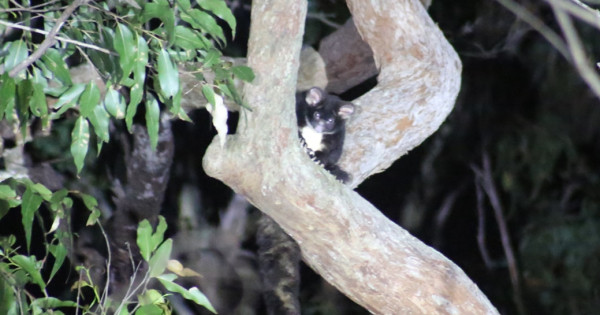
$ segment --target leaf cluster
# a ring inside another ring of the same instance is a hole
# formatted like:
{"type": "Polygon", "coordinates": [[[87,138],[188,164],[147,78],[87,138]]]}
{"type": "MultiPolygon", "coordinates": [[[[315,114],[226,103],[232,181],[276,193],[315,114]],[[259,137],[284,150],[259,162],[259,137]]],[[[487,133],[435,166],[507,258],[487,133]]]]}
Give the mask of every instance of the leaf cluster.
{"type": "MultiPolygon", "coordinates": [[[[21,223],[25,231],[27,252],[29,252],[34,218],[40,215],[38,210],[43,203],[49,211],[53,222],[49,230],[45,230],[43,225],[40,227],[51,241],[45,242],[45,252],[43,260],[39,260],[33,255],[24,255],[18,253],[19,248],[15,248],[16,238],[13,234],[0,239],[0,314],[21,314],[25,312],[35,314],[42,314],[45,310],[54,309],[58,307],[75,307],[76,303],[68,301],[61,301],[48,295],[46,288],[63,264],[67,255],[67,246],[65,242],[69,241],[70,237],[65,231],[59,228],[61,221],[67,220],[69,210],[73,205],[73,200],[68,196],[69,192],[65,188],[53,193],[44,186],[27,179],[10,179],[0,184],[0,220],[12,209],[20,206],[22,221],[21,223]],[[46,279],[42,277],[42,271],[49,255],[53,255],[54,261],[50,274],[46,279]],[[27,283],[34,283],[45,296],[36,299],[26,288],[27,283]]],[[[93,198],[83,194],[79,194],[85,198],[93,198]]],[[[57,310],[58,314],[63,314],[57,310]]]]}
{"type": "MultiPolygon", "coordinates": [[[[37,122],[45,133],[60,124],[71,126],[70,152],[78,173],[83,169],[90,142],[95,140],[98,154],[110,139],[111,124],[116,120],[122,120],[130,133],[137,114],[143,112],[152,147],[156,149],[161,114],[190,120],[181,106],[183,91],[179,79],[179,63],[194,62],[203,65],[191,72],[201,81],[203,93],[209,100],[217,129],[223,138],[226,133],[227,112],[223,104],[223,98],[230,98],[243,106],[241,95],[235,90],[234,77],[248,82],[254,79],[253,70],[244,66],[234,66],[222,60],[220,50],[226,42],[225,32],[217,20],[223,20],[231,30],[231,37],[235,36],[236,20],[223,0],[176,0],[83,2],[60,28],[49,48],[43,46],[32,34],[48,34],[67,6],[74,5],[68,1],[50,1],[34,6],[25,1],[0,0],[0,33],[11,35],[0,37],[0,119],[16,128],[19,146],[31,139],[33,124],[37,122]],[[99,79],[83,82],[72,76],[69,67],[82,61],[92,65],[99,79]],[[27,62],[36,50],[45,49],[44,55],[26,68],[13,74],[11,70],[27,62]],[[203,74],[208,71],[215,73],[215,78],[208,83],[203,74]]],[[[173,240],[163,240],[166,224],[162,217],[154,232],[147,220],[140,224],[137,241],[148,270],[137,288],[131,287],[125,299],[116,306],[107,295],[107,291],[92,283],[89,269],[77,267],[81,277],[71,289],[92,288],[95,300],[89,305],[83,306],[71,301],[61,301],[48,295],[46,287],[64,263],[72,234],[63,228],[73,205],[73,196],[80,198],[90,212],[86,225],[99,224],[100,212],[95,198],[81,192],[64,189],[54,192],[26,178],[11,178],[0,183],[0,220],[10,211],[20,209],[26,238],[27,254],[17,247],[14,234],[0,239],[0,314],[50,313],[63,314],[58,308],[75,306],[87,314],[107,313],[111,308],[118,314],[171,314],[163,293],[147,287],[150,280],[157,279],[168,291],[175,292],[215,312],[209,301],[197,288],[186,289],[175,283],[177,276],[200,276],[169,258],[173,240]],[[29,254],[35,217],[47,240],[43,259],[29,254]],[[53,224],[46,232],[39,210],[48,208],[53,224]],[[51,254],[54,262],[48,277],[43,271],[51,254]],[[34,284],[42,293],[42,298],[27,290],[34,284]],[[130,305],[136,294],[138,302],[130,305]],[[164,274],[167,269],[174,273],[164,274]]]]}
{"type": "MultiPolygon", "coordinates": [[[[0,75],[0,119],[6,118],[9,123],[18,123],[23,140],[27,138],[29,126],[34,119],[40,119],[43,130],[49,130],[53,122],[63,117],[68,110],[76,115],[76,121],[72,131],[70,150],[79,174],[83,166],[89,147],[91,130],[94,130],[99,155],[103,144],[110,141],[110,119],[124,120],[130,132],[140,105],[145,106],[145,120],[153,148],[157,146],[161,106],[172,115],[190,121],[189,117],[181,107],[182,88],[179,82],[179,62],[200,62],[202,67],[192,71],[202,81],[204,94],[210,93],[233,99],[239,104],[243,102],[233,83],[234,77],[250,82],[255,77],[250,68],[243,66],[234,66],[223,61],[218,47],[225,44],[224,32],[217,19],[225,21],[231,30],[231,37],[235,36],[236,20],[223,0],[203,0],[192,3],[188,0],[167,1],[157,0],[150,2],[134,0],[121,2],[84,2],[59,30],[56,42],[30,67],[10,77],[9,71],[26,60],[41,46],[32,39],[32,33],[48,33],[28,26],[18,28],[22,33],[13,40],[0,43],[0,64],[5,72],[0,75]],[[101,79],[83,83],[74,81],[67,66],[74,60],[82,60],[92,64],[101,79]],[[215,81],[208,83],[202,75],[206,70],[216,73],[215,81]],[[56,103],[48,102],[47,96],[57,98],[56,103]]],[[[10,9],[8,0],[0,0],[0,20],[16,20],[0,24],[0,32],[5,31],[7,26],[19,27],[19,23],[30,24],[33,18],[43,18],[45,30],[52,28],[63,7],[62,1],[52,1],[37,8],[29,8],[27,2],[23,3],[22,10],[10,9]]],[[[211,101],[212,107],[223,106],[211,101]]]]}

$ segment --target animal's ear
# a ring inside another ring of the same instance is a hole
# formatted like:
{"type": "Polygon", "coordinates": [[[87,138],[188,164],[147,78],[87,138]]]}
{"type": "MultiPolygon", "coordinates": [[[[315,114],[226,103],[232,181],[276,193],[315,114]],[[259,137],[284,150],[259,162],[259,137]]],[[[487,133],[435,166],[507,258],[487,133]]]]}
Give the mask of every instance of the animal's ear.
{"type": "Polygon", "coordinates": [[[315,105],[322,101],[325,95],[325,92],[321,89],[317,87],[312,87],[311,89],[306,92],[306,95],[305,100],[308,105],[313,106],[317,106],[315,105]]]}
{"type": "Polygon", "coordinates": [[[343,119],[346,119],[350,117],[355,111],[355,106],[351,103],[346,103],[340,107],[338,111],[338,115],[343,119]]]}

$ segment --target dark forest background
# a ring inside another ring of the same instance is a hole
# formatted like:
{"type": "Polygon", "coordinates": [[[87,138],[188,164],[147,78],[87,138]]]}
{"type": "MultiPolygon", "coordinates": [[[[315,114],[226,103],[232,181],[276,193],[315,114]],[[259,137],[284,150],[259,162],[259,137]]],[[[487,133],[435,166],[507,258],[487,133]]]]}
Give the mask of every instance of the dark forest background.
{"type": "MultiPolygon", "coordinates": [[[[446,121],[435,134],[384,172],[371,177],[356,190],[391,219],[459,265],[482,290],[502,314],[600,315],[600,102],[581,79],[577,71],[543,37],[493,0],[434,0],[428,11],[460,56],[463,64],[462,87],[454,109],[446,121]]],[[[205,244],[203,256],[192,256],[180,247],[181,261],[204,260],[227,270],[213,272],[224,277],[203,285],[203,291],[214,289],[219,298],[237,300],[252,293],[240,291],[242,269],[223,263],[228,250],[222,234],[217,233],[234,194],[227,186],[205,175],[201,163],[203,154],[216,133],[207,112],[201,108],[190,115],[194,122],[174,121],[172,126],[175,142],[175,154],[162,212],[169,224],[168,235],[175,236],[183,230],[181,208],[190,204],[205,238],[187,241],[205,244]]],[[[64,182],[74,182],[92,192],[101,204],[110,202],[112,176],[124,170],[122,149],[117,141],[107,144],[100,156],[89,154],[85,169],[78,180],[67,151],[72,124],[66,123],[55,127],[50,138],[37,138],[26,148],[34,161],[51,161],[54,169],[65,175],[64,182]]],[[[304,314],[368,314],[365,310],[339,294],[305,265],[302,270],[301,302],[304,314]]],[[[305,44],[317,48],[320,41],[351,17],[343,0],[319,0],[309,2],[309,14],[306,25],[305,44]]],[[[245,57],[250,20],[249,1],[230,1],[238,23],[236,39],[226,47],[224,54],[233,57],[245,57]]],[[[259,211],[250,207],[241,238],[243,252],[251,269],[256,265],[253,260],[255,223],[259,211]]],[[[589,56],[600,62],[600,32],[584,23],[576,23],[589,56]]],[[[519,1],[554,30],[559,30],[552,12],[544,1],[519,1]]],[[[376,84],[376,76],[340,96],[348,101],[360,96],[376,84]]],[[[2,233],[20,233],[4,219],[0,223],[2,233]]],[[[75,233],[87,217],[76,215],[73,222],[75,233]]],[[[66,287],[58,284],[51,288],[59,295],[66,287]]],[[[237,123],[235,113],[228,122],[232,131],[237,123]]],[[[69,271],[64,267],[59,276],[68,279],[69,271]]],[[[264,307],[258,302],[258,315],[264,307]]]]}

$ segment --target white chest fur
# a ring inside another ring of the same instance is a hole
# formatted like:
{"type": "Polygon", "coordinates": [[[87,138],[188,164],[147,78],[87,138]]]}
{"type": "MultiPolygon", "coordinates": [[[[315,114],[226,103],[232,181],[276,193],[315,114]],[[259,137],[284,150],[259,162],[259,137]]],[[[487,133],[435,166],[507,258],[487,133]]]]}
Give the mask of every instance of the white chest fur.
{"type": "Polygon", "coordinates": [[[310,126],[306,126],[301,129],[301,134],[305,141],[308,148],[314,151],[320,151],[322,148],[322,142],[323,134],[318,132],[313,128],[310,126]]]}

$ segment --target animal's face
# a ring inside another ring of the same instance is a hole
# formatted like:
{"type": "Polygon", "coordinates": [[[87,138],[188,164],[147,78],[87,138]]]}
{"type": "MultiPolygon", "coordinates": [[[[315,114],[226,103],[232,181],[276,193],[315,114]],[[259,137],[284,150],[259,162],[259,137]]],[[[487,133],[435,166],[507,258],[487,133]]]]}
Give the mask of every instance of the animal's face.
{"type": "Polygon", "coordinates": [[[335,96],[330,95],[325,98],[325,92],[318,88],[311,88],[306,94],[305,100],[307,104],[306,120],[317,132],[326,134],[336,132],[343,124],[345,119],[349,118],[354,112],[354,107],[351,103],[345,102],[335,96]]]}

